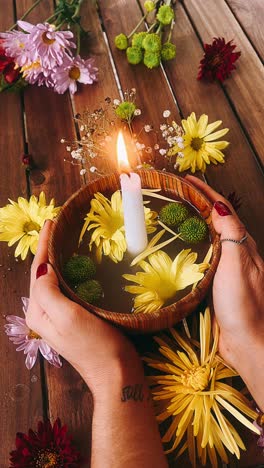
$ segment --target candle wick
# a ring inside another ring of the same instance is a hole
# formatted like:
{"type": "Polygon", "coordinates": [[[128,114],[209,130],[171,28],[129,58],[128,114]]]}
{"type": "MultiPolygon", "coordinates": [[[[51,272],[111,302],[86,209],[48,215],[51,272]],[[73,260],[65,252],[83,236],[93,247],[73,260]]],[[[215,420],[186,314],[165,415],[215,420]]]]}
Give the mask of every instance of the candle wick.
{"type": "Polygon", "coordinates": [[[130,178],[130,174],[131,172],[129,168],[125,166],[124,165],[121,169],[121,174],[127,174],[130,178]]]}

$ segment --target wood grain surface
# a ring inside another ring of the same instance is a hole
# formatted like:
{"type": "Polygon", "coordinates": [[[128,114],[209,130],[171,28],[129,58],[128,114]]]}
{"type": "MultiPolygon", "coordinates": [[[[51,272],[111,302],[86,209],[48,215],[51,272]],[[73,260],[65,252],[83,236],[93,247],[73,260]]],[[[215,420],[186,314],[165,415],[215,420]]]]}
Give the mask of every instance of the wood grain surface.
{"type": "Polygon", "coordinates": [[[252,45],[263,61],[264,57],[264,36],[263,23],[264,19],[263,4],[263,0],[256,0],[252,1],[244,0],[226,0],[235,17],[239,23],[245,34],[249,39],[252,45]]]}

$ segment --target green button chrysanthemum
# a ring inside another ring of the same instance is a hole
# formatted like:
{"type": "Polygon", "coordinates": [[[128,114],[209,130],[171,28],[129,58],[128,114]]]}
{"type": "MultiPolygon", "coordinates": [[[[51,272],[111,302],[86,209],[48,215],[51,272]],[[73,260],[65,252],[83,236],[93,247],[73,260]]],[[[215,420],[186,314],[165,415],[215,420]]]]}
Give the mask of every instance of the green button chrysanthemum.
{"type": "Polygon", "coordinates": [[[208,228],[206,223],[203,219],[196,216],[194,216],[187,219],[180,225],[179,230],[180,236],[184,241],[195,244],[205,240],[208,235],[208,228]]]}
{"type": "Polygon", "coordinates": [[[164,223],[166,225],[171,227],[178,226],[187,219],[189,215],[189,211],[187,207],[182,203],[168,203],[161,209],[159,215],[160,221],[164,223]]]}
{"type": "Polygon", "coordinates": [[[126,50],[128,46],[128,39],[126,35],[122,33],[115,37],[115,46],[120,50],[126,50]]]}
{"type": "Polygon", "coordinates": [[[147,0],[146,2],[145,0],[144,7],[147,12],[150,12],[154,10],[155,8],[155,3],[153,1],[149,0],[147,0]]]}
{"type": "Polygon", "coordinates": [[[142,43],[144,39],[147,35],[147,33],[145,32],[138,32],[140,33],[135,33],[132,38],[132,46],[135,47],[142,48],[142,43]]]}
{"type": "Polygon", "coordinates": [[[134,103],[127,101],[123,101],[125,102],[120,103],[116,109],[115,110],[116,115],[120,118],[124,120],[128,120],[132,119],[133,116],[136,109],[136,107],[134,103]]]}
{"type": "Polygon", "coordinates": [[[150,33],[152,34],[147,34],[145,38],[143,39],[142,46],[147,52],[160,52],[161,48],[161,37],[154,33],[150,33]]]}
{"type": "Polygon", "coordinates": [[[147,67],[151,69],[159,66],[160,64],[160,56],[159,52],[150,52],[146,51],[144,55],[144,63],[147,67]]]}
{"type": "Polygon", "coordinates": [[[163,44],[161,52],[161,59],[165,61],[171,60],[171,59],[175,58],[176,54],[176,46],[173,44],[169,42],[167,42],[163,44]]]}
{"type": "Polygon", "coordinates": [[[142,49],[141,49],[138,47],[128,47],[126,51],[127,59],[129,63],[135,65],[140,63],[143,59],[143,54],[142,49]]]}
{"type": "Polygon", "coordinates": [[[76,290],[76,294],[83,300],[91,304],[97,304],[101,298],[103,294],[103,292],[101,284],[96,280],[88,280],[78,286],[76,290]]]}
{"type": "Polygon", "coordinates": [[[161,23],[164,25],[168,25],[171,23],[174,18],[174,12],[172,8],[170,6],[166,5],[162,5],[159,9],[157,14],[156,17],[160,23],[161,23]]]}

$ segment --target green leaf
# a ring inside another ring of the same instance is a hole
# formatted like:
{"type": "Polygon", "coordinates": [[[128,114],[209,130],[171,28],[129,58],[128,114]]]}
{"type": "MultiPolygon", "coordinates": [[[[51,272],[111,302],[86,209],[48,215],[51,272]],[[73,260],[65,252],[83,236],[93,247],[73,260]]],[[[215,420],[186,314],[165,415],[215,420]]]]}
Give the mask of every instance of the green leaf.
{"type": "Polygon", "coordinates": [[[1,74],[0,77],[0,92],[6,91],[13,92],[18,92],[22,89],[26,87],[28,84],[21,75],[19,79],[16,81],[12,83],[7,83],[5,79],[3,74],[1,74]]]}

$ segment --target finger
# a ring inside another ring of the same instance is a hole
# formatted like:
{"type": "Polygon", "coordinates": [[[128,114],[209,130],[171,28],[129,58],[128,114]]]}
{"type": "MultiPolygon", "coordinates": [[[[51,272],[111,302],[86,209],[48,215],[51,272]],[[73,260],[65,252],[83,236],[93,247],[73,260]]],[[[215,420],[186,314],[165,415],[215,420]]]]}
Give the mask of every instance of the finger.
{"type": "Polygon", "coordinates": [[[38,244],[37,251],[31,266],[31,272],[30,291],[30,295],[33,286],[36,279],[36,272],[39,265],[48,261],[48,242],[52,225],[52,221],[47,219],[43,227],[40,232],[38,244]]]}
{"type": "Polygon", "coordinates": [[[59,331],[61,327],[66,328],[76,315],[77,304],[65,297],[60,290],[57,277],[51,265],[47,264],[44,269],[41,264],[42,273],[34,283],[32,290],[32,294],[33,298],[38,305],[48,316],[51,321],[59,331]]]}
{"type": "Polygon", "coordinates": [[[214,202],[212,213],[212,220],[214,227],[216,231],[220,236],[221,240],[226,239],[231,239],[239,241],[246,235],[246,230],[243,224],[235,214],[232,208],[228,205],[220,200],[214,202]]]}

